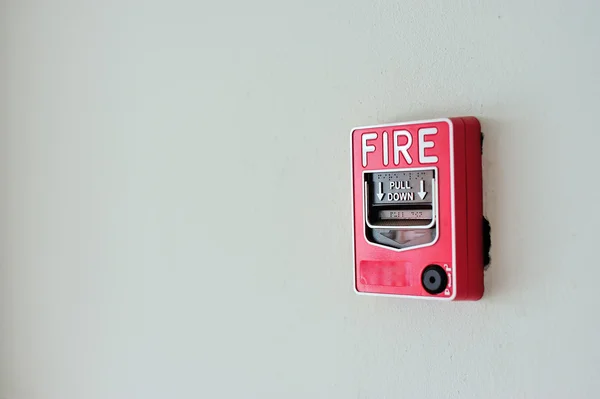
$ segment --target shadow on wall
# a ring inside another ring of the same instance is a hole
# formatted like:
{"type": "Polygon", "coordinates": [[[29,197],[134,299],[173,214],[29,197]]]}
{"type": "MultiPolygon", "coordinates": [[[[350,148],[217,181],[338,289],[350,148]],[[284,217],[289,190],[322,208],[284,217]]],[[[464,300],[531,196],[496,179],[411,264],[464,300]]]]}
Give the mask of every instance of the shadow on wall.
{"type": "MultiPolygon", "coordinates": [[[[491,262],[491,226],[489,221],[485,215],[485,206],[484,209],[484,213],[482,222],[483,244],[483,262],[484,270],[488,270],[490,266],[491,262]]],[[[483,128],[482,126],[481,139],[481,145],[482,161],[483,163],[484,145],[484,139],[485,135],[483,132],[483,128]]]]}
{"type": "Polygon", "coordinates": [[[499,122],[489,118],[478,117],[481,124],[482,131],[485,136],[485,141],[482,145],[483,181],[483,186],[484,216],[489,223],[488,226],[484,226],[484,246],[486,238],[486,228],[489,229],[487,239],[490,244],[489,250],[490,264],[486,266],[485,281],[485,293],[484,297],[492,297],[499,293],[503,288],[502,278],[491,281],[491,274],[489,269],[493,267],[495,276],[500,276],[496,269],[501,261],[501,256],[498,256],[498,247],[501,247],[496,240],[492,243],[493,232],[491,230],[492,225],[496,230],[501,222],[498,216],[498,203],[495,199],[495,191],[503,188],[497,187],[494,182],[502,182],[499,176],[502,172],[501,168],[497,167],[495,160],[503,158],[499,155],[498,135],[501,128],[499,122]]]}

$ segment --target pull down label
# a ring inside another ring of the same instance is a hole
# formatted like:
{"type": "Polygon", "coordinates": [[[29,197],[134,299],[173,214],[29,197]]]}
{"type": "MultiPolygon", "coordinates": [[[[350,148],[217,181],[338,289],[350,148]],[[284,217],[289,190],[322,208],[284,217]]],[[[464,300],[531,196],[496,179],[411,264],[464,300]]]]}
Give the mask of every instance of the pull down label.
{"type": "Polygon", "coordinates": [[[375,172],[371,174],[371,188],[373,204],[417,203],[418,204],[431,202],[432,181],[434,177],[434,169],[429,170],[425,170],[386,172],[375,172]]]}

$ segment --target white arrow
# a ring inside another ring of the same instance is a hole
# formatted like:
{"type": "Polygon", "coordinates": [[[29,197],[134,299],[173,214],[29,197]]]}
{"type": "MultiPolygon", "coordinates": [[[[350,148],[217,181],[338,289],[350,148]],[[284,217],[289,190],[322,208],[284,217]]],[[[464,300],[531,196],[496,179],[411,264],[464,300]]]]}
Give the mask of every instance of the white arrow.
{"type": "Polygon", "coordinates": [[[427,194],[428,193],[424,191],[424,180],[421,180],[420,183],[420,192],[419,190],[418,194],[421,200],[423,200],[427,194]]]}
{"type": "Polygon", "coordinates": [[[383,189],[383,182],[379,182],[379,193],[378,191],[377,196],[380,201],[382,200],[384,196],[383,189]]]}

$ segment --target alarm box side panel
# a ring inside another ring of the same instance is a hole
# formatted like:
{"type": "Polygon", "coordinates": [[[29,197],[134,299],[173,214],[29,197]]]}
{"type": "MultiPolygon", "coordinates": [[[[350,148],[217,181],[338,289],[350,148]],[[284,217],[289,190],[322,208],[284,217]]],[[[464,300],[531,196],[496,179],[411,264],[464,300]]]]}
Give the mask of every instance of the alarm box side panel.
{"type": "Polygon", "coordinates": [[[469,278],[467,299],[474,300],[480,299],[484,292],[484,266],[483,243],[483,197],[482,174],[482,160],[481,129],[479,121],[474,117],[464,117],[467,169],[467,191],[468,213],[467,217],[468,229],[468,250],[469,278]]]}

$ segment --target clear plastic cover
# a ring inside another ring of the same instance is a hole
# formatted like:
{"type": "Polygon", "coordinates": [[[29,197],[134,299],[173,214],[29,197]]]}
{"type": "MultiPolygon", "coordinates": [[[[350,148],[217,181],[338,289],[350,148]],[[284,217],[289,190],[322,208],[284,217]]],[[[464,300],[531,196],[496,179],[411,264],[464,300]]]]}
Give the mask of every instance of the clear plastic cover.
{"type": "Polygon", "coordinates": [[[435,169],[410,169],[402,170],[364,173],[365,223],[367,239],[374,243],[396,249],[405,249],[429,244],[435,241],[437,234],[436,200],[435,169]]]}

